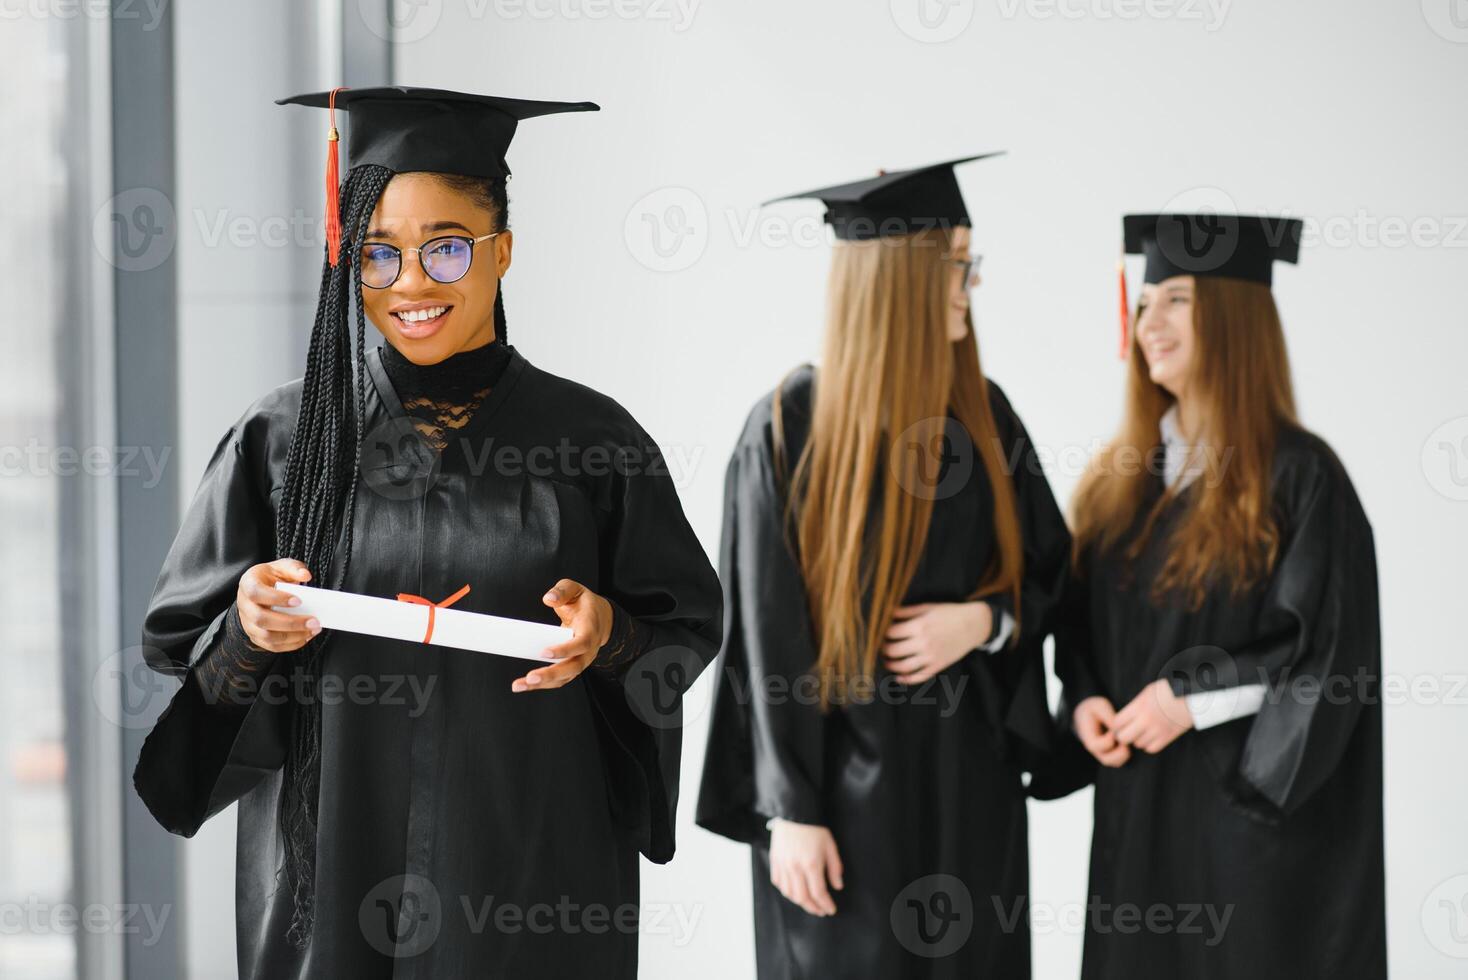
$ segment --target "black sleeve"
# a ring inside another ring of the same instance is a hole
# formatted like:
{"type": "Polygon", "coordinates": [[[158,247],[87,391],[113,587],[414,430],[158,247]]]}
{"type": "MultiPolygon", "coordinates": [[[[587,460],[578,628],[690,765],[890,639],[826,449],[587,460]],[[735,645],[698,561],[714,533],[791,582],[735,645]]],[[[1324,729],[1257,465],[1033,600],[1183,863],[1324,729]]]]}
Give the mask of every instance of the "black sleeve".
{"type": "Polygon", "coordinates": [[[785,530],[785,497],[772,460],[769,441],[750,437],[735,450],[726,471],[720,563],[726,610],[722,651],[696,820],[704,828],[746,843],[767,838],[765,823],[774,816],[814,826],[827,824],[823,801],[825,719],[818,705],[817,650],[802,572],[785,530]]]}
{"type": "Polygon", "coordinates": [[[1056,634],[1056,673],[1063,686],[1064,699],[1072,710],[1083,701],[1094,696],[1109,696],[1101,682],[1094,661],[1090,603],[1090,586],[1081,569],[1076,569],[1067,581],[1057,619],[1056,634]]]}
{"type": "Polygon", "coordinates": [[[1228,671],[1188,670],[1184,664],[1169,680],[1176,694],[1261,681],[1267,685],[1265,702],[1251,723],[1232,789],[1245,806],[1261,799],[1281,813],[1291,813],[1333,774],[1354,734],[1365,705],[1378,697],[1381,665],[1377,570],[1372,529],[1345,471],[1327,449],[1286,469],[1278,493],[1286,537],[1271,575],[1257,624],[1257,640],[1233,652],[1228,671]],[[1189,678],[1209,680],[1206,684],[1190,683],[1189,678]]]}
{"type": "Polygon", "coordinates": [[[236,800],[284,763],[289,705],[285,698],[264,694],[286,657],[275,657],[262,674],[259,694],[246,705],[212,703],[203,673],[225,637],[225,623],[241,577],[251,565],[272,559],[274,519],[267,498],[262,501],[250,462],[242,448],[238,423],[218,442],[161,569],[142,627],[143,656],[150,667],[182,682],[144,742],[133,775],[134,787],[157,821],[170,832],[191,838],[203,822],[236,800]]]}
{"type": "MultiPolygon", "coordinates": [[[[1006,699],[1004,728],[1024,768],[1031,770],[1042,764],[1051,748],[1052,737],[1044,660],[1044,641],[1055,629],[1057,612],[1070,564],[1071,535],[1046,478],[1041,461],[1029,432],[998,386],[989,381],[990,401],[1006,467],[1010,471],[1023,543],[1023,566],[1017,631],[1002,651],[973,658],[976,664],[1000,669],[1006,699]]],[[[1011,596],[991,596],[989,600],[1015,616],[1011,596]]]]}
{"type": "MultiPolygon", "coordinates": [[[[656,447],[634,471],[614,475],[613,511],[604,528],[599,593],[613,606],[612,634],[584,675],[596,712],[615,819],[631,833],[640,852],[656,864],[669,861],[675,850],[674,826],[678,796],[684,695],[716,653],[722,607],[718,579],[702,546],[687,521],[672,480],[656,447]]],[[[645,447],[653,443],[641,432],[645,447]]]]}
{"type": "Polygon", "coordinates": [[[1074,733],[1073,716],[1076,706],[1090,696],[1105,695],[1093,665],[1089,588],[1082,568],[1073,568],[1066,581],[1056,615],[1055,636],[1055,671],[1062,685],[1052,729],[1054,741],[1045,763],[1034,773],[1030,788],[1031,797],[1044,800],[1062,798],[1093,782],[1098,764],[1074,733]]]}
{"type": "MultiPolygon", "coordinates": [[[[1005,450],[1006,464],[1011,467],[1016,503],[1024,542],[1024,568],[1019,617],[1021,631],[1030,628],[1033,635],[1042,638],[1051,634],[1070,564],[1071,535],[1045,475],[1041,460],[1028,430],[998,388],[991,383],[996,421],[1005,450]]],[[[1007,606],[1013,606],[1007,596],[1003,598],[1007,606]]]]}

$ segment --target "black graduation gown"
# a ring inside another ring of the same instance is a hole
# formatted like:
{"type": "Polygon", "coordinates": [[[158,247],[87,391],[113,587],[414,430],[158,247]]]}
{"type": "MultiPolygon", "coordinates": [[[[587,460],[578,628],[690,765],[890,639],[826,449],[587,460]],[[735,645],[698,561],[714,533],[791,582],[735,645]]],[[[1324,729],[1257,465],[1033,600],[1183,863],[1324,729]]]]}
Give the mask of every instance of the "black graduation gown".
{"type": "MultiPolygon", "coordinates": [[[[347,590],[388,598],[407,591],[438,601],[471,584],[454,608],[558,624],[540,597],[558,578],[571,577],[622,606],[643,639],[642,658],[620,669],[594,666],[561,690],[514,694],[510,683],[532,666],[528,661],[339,631],[324,651],[316,916],[312,944],[300,954],[285,941],[292,905],[276,874],[284,856],[276,820],[291,705],[265,682],[246,714],[228,714],[206,701],[193,675],[196,662],[211,648],[245,568],[274,558],[274,517],[302,389],[299,378],[264,395],[221,438],[161,571],[143,630],[148,663],[184,681],[145,742],[134,778],[138,793],[166,830],[191,837],[203,821],[238,799],[236,907],[239,976],[245,980],[301,978],[634,977],[637,964],[638,852],[661,864],[673,856],[681,728],[664,717],[716,650],[722,615],[718,580],[683,511],[658,449],[644,430],[613,399],[539,369],[513,349],[503,377],[433,467],[374,350],[368,353],[367,424],[347,590]]],[[[270,676],[285,679],[289,654],[273,661],[270,676]]],[[[315,568],[313,584],[332,580],[315,568]]]]}
{"type": "MultiPolygon", "coordinates": [[[[711,831],[751,844],[758,968],[762,980],[789,978],[1028,977],[1031,958],[1026,901],[1028,890],[1027,816],[1022,772],[1045,742],[1048,723],[1041,644],[1066,575],[1070,538],[1024,428],[998,387],[990,384],[991,404],[1013,474],[1026,546],[1020,641],[994,654],[976,650],[923,685],[906,690],[878,663],[875,683],[884,696],[822,716],[809,686],[817,651],[799,567],[780,530],[785,496],[773,467],[770,398],[756,404],[727,468],[720,561],[727,616],[696,822],[711,831]],[[837,914],[815,918],[781,896],[769,881],[767,818],[775,816],[830,827],[843,859],[845,889],[833,893],[837,914]]],[[[993,554],[992,490],[981,461],[956,420],[938,479],[929,538],[904,603],[962,601],[979,582],[993,554]]],[[[808,433],[814,372],[807,364],[786,379],[782,395],[789,473],[808,433]]]]}
{"type": "MultiPolygon", "coordinates": [[[[1187,733],[1156,756],[1138,752],[1119,770],[1093,765],[1096,793],[1083,978],[1187,977],[1191,980],[1370,980],[1386,976],[1378,592],[1372,530],[1343,467],[1324,441],[1292,426],[1282,429],[1273,468],[1272,497],[1283,537],[1277,564],[1267,579],[1238,599],[1217,587],[1195,613],[1176,602],[1151,603],[1146,594],[1166,555],[1165,539],[1196,483],[1169,506],[1134,569],[1117,552],[1083,554],[1057,635],[1057,663],[1070,705],[1103,694],[1120,710],[1149,682],[1166,677],[1178,694],[1260,682],[1272,685],[1260,713],[1187,733]]],[[[1153,480],[1152,501],[1162,493],[1161,479],[1153,480]]]]}

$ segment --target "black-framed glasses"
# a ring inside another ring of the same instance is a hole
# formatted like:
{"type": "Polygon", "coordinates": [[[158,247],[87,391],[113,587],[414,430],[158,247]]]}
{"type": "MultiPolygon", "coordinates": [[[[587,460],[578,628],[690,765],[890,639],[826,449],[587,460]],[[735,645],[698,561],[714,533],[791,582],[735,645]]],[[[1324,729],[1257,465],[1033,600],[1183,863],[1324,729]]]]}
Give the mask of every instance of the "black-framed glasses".
{"type": "Polygon", "coordinates": [[[975,280],[977,276],[983,255],[970,253],[965,258],[957,258],[948,260],[956,267],[962,276],[962,280],[966,289],[975,285],[975,280]]]}
{"type": "Polygon", "coordinates": [[[496,237],[504,232],[497,232],[474,238],[454,235],[441,236],[405,250],[386,243],[364,243],[360,253],[360,279],[363,286],[376,289],[386,288],[394,283],[401,274],[403,251],[417,252],[425,274],[439,283],[453,283],[467,274],[471,264],[475,245],[482,241],[496,237]]]}

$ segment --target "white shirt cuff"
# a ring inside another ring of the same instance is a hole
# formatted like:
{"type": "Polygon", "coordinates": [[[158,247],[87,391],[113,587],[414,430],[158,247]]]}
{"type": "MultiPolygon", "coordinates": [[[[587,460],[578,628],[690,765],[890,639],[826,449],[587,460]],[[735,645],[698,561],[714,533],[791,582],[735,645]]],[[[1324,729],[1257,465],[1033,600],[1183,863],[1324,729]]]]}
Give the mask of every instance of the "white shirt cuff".
{"type": "Polygon", "coordinates": [[[999,609],[1000,620],[998,628],[989,642],[985,644],[981,644],[979,648],[989,653],[997,652],[1005,646],[1013,631],[1014,625],[1014,620],[1007,610],[999,609]]]}
{"type": "Polygon", "coordinates": [[[1183,696],[1193,720],[1195,729],[1201,730],[1256,713],[1262,708],[1266,690],[1263,684],[1250,684],[1228,688],[1196,692],[1183,696]]]}

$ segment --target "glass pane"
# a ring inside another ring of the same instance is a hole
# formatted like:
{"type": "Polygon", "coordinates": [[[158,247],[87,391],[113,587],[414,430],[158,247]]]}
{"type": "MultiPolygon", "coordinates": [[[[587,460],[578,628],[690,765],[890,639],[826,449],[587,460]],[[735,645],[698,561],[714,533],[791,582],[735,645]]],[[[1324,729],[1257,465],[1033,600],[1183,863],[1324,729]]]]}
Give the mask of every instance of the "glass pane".
{"type": "Polygon", "coordinates": [[[57,367],[61,280],[57,266],[63,247],[66,171],[61,148],[66,76],[63,42],[67,21],[35,9],[5,20],[0,45],[0,130],[11,135],[0,141],[0,186],[5,187],[5,234],[0,237],[0,265],[13,300],[0,374],[0,565],[12,571],[11,586],[0,591],[0,651],[4,680],[0,685],[0,976],[47,980],[76,977],[76,936],[84,926],[73,890],[70,802],[67,797],[60,616],[60,482],[76,463],[58,443],[64,405],[57,367]]]}

